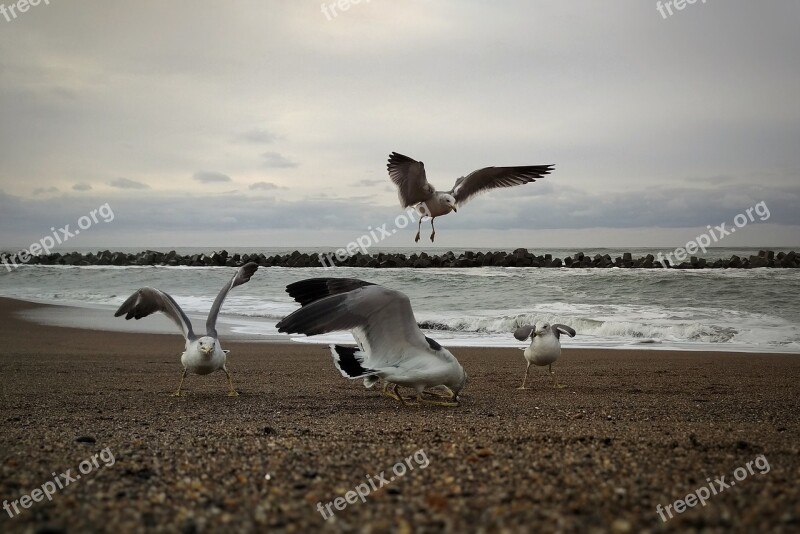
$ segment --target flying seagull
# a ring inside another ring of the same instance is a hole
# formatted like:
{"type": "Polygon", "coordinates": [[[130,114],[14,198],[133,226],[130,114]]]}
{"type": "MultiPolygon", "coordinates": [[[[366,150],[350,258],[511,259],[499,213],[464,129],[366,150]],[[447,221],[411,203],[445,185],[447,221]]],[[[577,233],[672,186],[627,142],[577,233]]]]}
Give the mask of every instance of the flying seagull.
{"type": "Polygon", "coordinates": [[[552,370],[552,364],[557,360],[561,353],[560,334],[565,334],[573,338],[576,334],[575,329],[561,324],[544,324],[540,326],[532,325],[526,325],[519,328],[514,332],[514,337],[522,342],[531,339],[530,346],[524,350],[524,356],[527,361],[526,371],[522,386],[517,389],[526,389],[525,385],[531,363],[540,366],[548,365],[550,374],[554,387],[562,387],[556,382],[555,374],[552,370]]]}
{"type": "Polygon", "coordinates": [[[371,385],[380,378],[385,381],[384,394],[406,404],[406,400],[397,392],[400,386],[416,389],[418,403],[458,407],[458,396],[467,381],[466,372],[453,355],[435,341],[425,336],[417,325],[408,297],[403,293],[357,279],[319,278],[300,281],[289,285],[286,291],[303,306],[277,324],[278,332],[304,334],[309,336],[338,331],[351,331],[359,347],[330,346],[335,366],[346,379],[371,379],[365,385],[371,385]],[[424,389],[438,386],[445,386],[451,401],[437,401],[423,397],[424,389]]]}
{"type": "Polygon", "coordinates": [[[430,239],[434,241],[435,233],[434,218],[455,212],[473,196],[491,189],[515,186],[534,182],[553,171],[553,165],[520,166],[512,167],[488,167],[477,170],[464,177],[458,178],[450,191],[438,191],[427,179],[423,162],[412,159],[396,152],[392,152],[389,157],[387,167],[391,180],[397,186],[399,199],[402,207],[414,206],[421,217],[419,221],[415,242],[419,242],[422,218],[426,216],[431,218],[432,233],[430,239]]]}
{"type": "Polygon", "coordinates": [[[115,313],[115,318],[125,314],[126,321],[133,318],[137,320],[160,311],[169,317],[181,330],[186,341],[185,350],[181,356],[181,362],[184,368],[179,387],[173,396],[182,396],[182,386],[188,372],[205,375],[221,369],[225,372],[229,386],[229,396],[239,395],[234,388],[226,364],[228,350],[222,350],[218,338],[216,323],[221,306],[230,290],[249,281],[258,268],[258,264],[251,262],[239,268],[237,272],[218,294],[211,308],[206,323],[206,333],[203,337],[195,334],[190,321],[182,309],[169,294],[151,287],[141,288],[130,296],[115,313]]]}

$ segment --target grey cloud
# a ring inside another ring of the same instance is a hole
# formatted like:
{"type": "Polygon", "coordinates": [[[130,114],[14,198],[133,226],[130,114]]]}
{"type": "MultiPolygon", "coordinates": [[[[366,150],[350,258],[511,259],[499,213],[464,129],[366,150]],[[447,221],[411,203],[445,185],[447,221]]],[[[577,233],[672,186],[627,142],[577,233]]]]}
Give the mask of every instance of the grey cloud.
{"type": "Polygon", "coordinates": [[[92,190],[92,186],[90,184],[86,183],[77,183],[72,186],[73,191],[80,191],[78,192],[88,191],[92,190]]]}
{"type": "Polygon", "coordinates": [[[138,190],[143,189],[148,189],[151,187],[146,184],[126,178],[118,178],[108,182],[108,185],[115,188],[122,189],[134,189],[138,190]]]}
{"type": "MultiPolygon", "coordinates": [[[[669,188],[598,194],[589,192],[503,199],[488,195],[478,198],[458,212],[436,220],[439,227],[466,230],[491,230],[526,229],[532,232],[554,229],[630,228],[670,228],[703,227],[726,222],[729,226],[736,215],[762,201],[766,202],[771,214],[769,223],[800,226],[800,186],[788,187],[766,192],[754,186],[746,189],[720,190],[669,188]]],[[[61,221],[68,222],[105,202],[110,202],[116,216],[113,226],[106,231],[145,230],[154,234],[182,231],[216,231],[221,222],[229,223],[235,219],[237,230],[280,229],[319,229],[323,227],[357,231],[394,221],[405,210],[393,205],[375,205],[362,198],[322,198],[294,201],[287,201],[261,196],[239,195],[158,196],[134,194],[119,198],[91,197],[25,199],[0,193],[0,224],[8,231],[38,229],[61,221]],[[206,214],[215,213],[215,220],[209,221],[206,214]]]]}
{"type": "Polygon", "coordinates": [[[231,177],[225,174],[219,172],[213,171],[199,171],[194,173],[193,178],[196,181],[202,183],[219,183],[230,182],[232,181],[231,177]]]}
{"type": "Polygon", "coordinates": [[[249,188],[251,190],[256,190],[267,191],[271,190],[280,189],[280,186],[270,182],[266,182],[262,181],[263,182],[257,182],[250,185],[249,188]]]}
{"type": "Polygon", "coordinates": [[[295,167],[298,165],[288,158],[276,152],[263,152],[262,157],[264,166],[272,168],[288,168],[295,167]]]}
{"type": "MultiPolygon", "coordinates": [[[[29,197],[30,189],[86,181],[98,188],[112,176],[164,176],[168,185],[115,180],[111,185],[127,196],[146,192],[149,205],[191,210],[190,204],[163,192],[172,180],[193,184],[186,170],[211,165],[237,176],[255,176],[266,168],[302,168],[293,174],[292,194],[349,192],[356,177],[385,178],[387,185],[356,205],[325,199],[295,202],[290,210],[320,210],[344,229],[399,213],[386,172],[386,157],[393,148],[425,162],[432,184],[447,190],[458,176],[487,165],[557,164],[555,173],[532,186],[480,196],[441,223],[451,228],[635,227],[713,224],[762,199],[767,201],[776,220],[792,219],[784,210],[796,205],[792,186],[800,175],[800,110],[795,101],[800,92],[798,2],[759,3],[736,0],[693,5],[664,22],[652,3],[507,1],[501,5],[473,2],[375,2],[331,21],[303,4],[244,1],[247,16],[207,0],[136,4],[87,0],[74,5],[58,4],[0,30],[0,188],[19,197],[29,197]],[[140,28],[154,26],[158,39],[145,39],[140,28]]],[[[231,194],[223,199],[247,211],[254,200],[231,194]]],[[[154,217],[152,232],[169,232],[174,220],[154,217]]],[[[296,221],[283,203],[258,205],[296,221]]],[[[40,216],[59,206],[22,203],[40,216]]],[[[240,224],[249,225],[247,214],[230,213],[240,224]]],[[[36,230],[39,218],[23,217],[36,230]]],[[[184,214],[170,210],[177,223],[184,214]]]]}
{"type": "Polygon", "coordinates": [[[382,180],[364,179],[357,181],[351,184],[351,186],[358,187],[371,187],[375,186],[384,185],[387,183],[388,177],[386,180],[382,180]]]}
{"type": "Polygon", "coordinates": [[[239,135],[238,138],[243,141],[256,144],[268,144],[282,138],[274,133],[265,129],[256,128],[245,132],[239,135]]]}
{"type": "Polygon", "coordinates": [[[56,187],[41,187],[33,189],[33,195],[38,196],[40,195],[57,194],[61,191],[56,187]]]}

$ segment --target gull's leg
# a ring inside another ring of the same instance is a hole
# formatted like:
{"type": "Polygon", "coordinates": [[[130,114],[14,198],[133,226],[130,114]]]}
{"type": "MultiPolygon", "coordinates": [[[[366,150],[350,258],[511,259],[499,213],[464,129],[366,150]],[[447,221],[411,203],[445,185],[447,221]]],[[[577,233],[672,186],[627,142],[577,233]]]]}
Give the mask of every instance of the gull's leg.
{"type": "Polygon", "coordinates": [[[236,396],[240,395],[236,391],[232,383],[232,380],[230,374],[224,365],[223,368],[222,368],[226,375],[228,381],[229,387],[228,397],[229,396],[236,396]]]}
{"type": "Polygon", "coordinates": [[[522,386],[517,389],[526,389],[525,386],[528,375],[529,370],[531,363],[529,362],[528,361],[525,374],[522,386]]]}
{"type": "Polygon", "coordinates": [[[385,396],[392,398],[401,402],[405,404],[405,401],[398,394],[396,390],[398,386],[393,383],[385,382],[382,392],[385,396]]]}
{"type": "Polygon", "coordinates": [[[415,238],[415,242],[418,242],[420,239],[421,225],[423,217],[420,217],[420,219],[418,222],[418,231],[415,238]]]}
{"type": "MultiPolygon", "coordinates": [[[[394,398],[397,400],[396,394],[389,390],[390,383],[385,381],[382,390],[382,394],[388,397],[394,398]]],[[[390,385],[394,386],[394,383],[390,385]]]]}
{"type": "Polygon", "coordinates": [[[441,406],[454,407],[458,407],[459,403],[456,401],[437,401],[433,400],[425,399],[421,391],[419,391],[416,400],[421,404],[436,405],[441,406]]]}
{"type": "Polygon", "coordinates": [[[182,389],[182,385],[186,376],[188,370],[184,369],[182,375],[178,390],[172,395],[178,397],[183,396],[182,389]]]}
{"type": "Polygon", "coordinates": [[[399,387],[401,387],[397,384],[394,384],[394,392],[402,403],[407,406],[410,406],[414,404],[414,400],[412,396],[407,398],[403,397],[401,393],[399,391],[399,387]]]}
{"type": "Polygon", "coordinates": [[[413,404],[408,402],[412,398],[406,399],[398,391],[400,385],[393,383],[386,383],[384,387],[383,393],[387,396],[399,401],[406,406],[413,404]],[[390,385],[388,391],[385,387],[390,385]]]}
{"type": "Polygon", "coordinates": [[[564,388],[567,386],[559,384],[558,383],[556,379],[554,371],[552,369],[552,364],[550,364],[549,367],[550,375],[553,383],[553,387],[556,388],[564,388]]]}
{"type": "Polygon", "coordinates": [[[435,233],[434,221],[435,217],[431,218],[432,233],[430,237],[431,242],[434,242],[435,233]]]}
{"type": "Polygon", "coordinates": [[[393,390],[395,394],[400,401],[404,406],[408,406],[409,404],[399,391],[399,386],[398,384],[394,384],[394,386],[393,390]]]}

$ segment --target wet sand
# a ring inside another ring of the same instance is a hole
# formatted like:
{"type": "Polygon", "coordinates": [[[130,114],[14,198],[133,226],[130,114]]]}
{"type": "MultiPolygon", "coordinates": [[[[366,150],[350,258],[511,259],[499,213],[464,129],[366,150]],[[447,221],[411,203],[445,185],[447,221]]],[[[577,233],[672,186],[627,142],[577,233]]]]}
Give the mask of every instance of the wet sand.
{"type": "Polygon", "coordinates": [[[0,299],[0,422],[0,499],[14,501],[69,469],[74,477],[93,455],[98,465],[65,487],[14,516],[0,510],[0,531],[9,532],[161,531],[166,532],[261,531],[451,531],[577,531],[600,532],[685,531],[798,532],[800,524],[800,355],[566,349],[555,367],[564,389],[552,389],[544,368],[532,368],[527,390],[518,390],[525,367],[521,351],[514,349],[451,348],[471,376],[459,408],[405,406],[338,375],[325,346],[230,342],[229,366],[240,397],[227,397],[224,374],[187,378],[185,398],[170,397],[178,385],[183,341],[179,335],[115,333],[36,325],[16,313],[39,305],[0,299]],[[770,469],[759,469],[706,502],[662,522],[657,511],[723,475],[730,484],[736,470],[763,455],[770,469]],[[415,467],[364,497],[325,520],[317,509],[370,481],[377,486],[379,473],[389,480],[398,461],[415,467]]]}

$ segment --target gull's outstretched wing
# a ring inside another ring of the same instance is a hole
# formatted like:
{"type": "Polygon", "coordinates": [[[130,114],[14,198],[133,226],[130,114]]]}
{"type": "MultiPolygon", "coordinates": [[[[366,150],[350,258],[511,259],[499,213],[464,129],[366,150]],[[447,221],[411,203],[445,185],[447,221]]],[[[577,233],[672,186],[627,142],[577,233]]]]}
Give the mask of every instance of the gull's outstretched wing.
{"type": "Polygon", "coordinates": [[[136,291],[121,305],[114,315],[118,317],[125,314],[126,320],[143,318],[159,311],[164,313],[180,328],[185,338],[190,341],[196,339],[190,320],[170,295],[157,289],[149,287],[145,287],[136,291]]]}
{"type": "Polygon", "coordinates": [[[402,293],[377,285],[366,285],[348,292],[334,294],[309,303],[284,318],[277,326],[279,332],[288,333],[301,333],[309,336],[337,331],[354,330],[354,335],[369,355],[370,367],[377,368],[395,365],[401,360],[410,347],[428,350],[433,349],[416,323],[408,297],[402,293]]]}
{"type": "Polygon", "coordinates": [[[570,337],[575,337],[576,331],[570,327],[562,324],[552,324],[552,329],[557,338],[560,338],[561,333],[568,335],[570,337]]]}
{"type": "Polygon", "coordinates": [[[310,303],[335,294],[344,293],[366,286],[375,285],[371,283],[356,279],[340,278],[313,278],[300,281],[290,284],[286,288],[286,292],[297,302],[303,307],[310,303]]]}
{"type": "Polygon", "coordinates": [[[535,329],[535,325],[526,325],[517,329],[514,333],[514,337],[520,341],[525,341],[530,338],[535,329]]]}
{"type": "Polygon", "coordinates": [[[554,165],[540,165],[536,166],[498,167],[489,167],[477,170],[464,177],[458,179],[450,193],[455,198],[458,205],[463,205],[471,196],[496,188],[501,188],[521,185],[534,182],[548,174],[553,170],[554,165]]]}
{"type": "Polygon", "coordinates": [[[220,309],[226,297],[230,290],[249,281],[252,276],[258,269],[258,263],[250,262],[240,267],[237,272],[226,286],[224,286],[216,298],[209,313],[206,324],[206,335],[217,338],[216,323],[220,309]]]}
{"type": "Polygon", "coordinates": [[[433,196],[435,189],[427,180],[423,163],[412,159],[396,152],[392,152],[389,157],[387,168],[392,182],[397,186],[399,199],[402,207],[408,207],[427,200],[433,196]]]}

